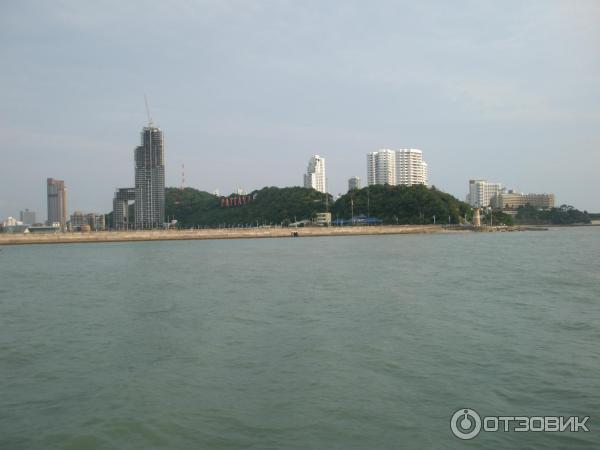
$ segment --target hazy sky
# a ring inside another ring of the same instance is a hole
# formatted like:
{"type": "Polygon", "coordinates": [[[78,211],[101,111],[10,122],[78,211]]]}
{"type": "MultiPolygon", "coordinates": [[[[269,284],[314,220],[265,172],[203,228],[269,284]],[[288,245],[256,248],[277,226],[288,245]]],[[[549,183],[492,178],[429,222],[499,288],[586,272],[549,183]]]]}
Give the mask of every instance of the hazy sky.
{"type": "Polygon", "coordinates": [[[1,0],[0,5],[0,219],[27,207],[36,211],[39,219],[46,219],[45,178],[64,178],[69,190],[69,210],[110,212],[115,188],[134,186],[133,151],[146,120],[143,95],[147,93],[153,117],[166,135],[167,186],[180,185],[181,164],[185,162],[187,186],[230,193],[238,185],[249,191],[266,185],[283,186],[300,185],[310,155],[319,154],[326,157],[330,192],[345,192],[349,176],[358,175],[366,181],[366,152],[382,148],[421,148],[430,169],[430,182],[464,200],[469,178],[482,177],[525,192],[556,192],[557,201],[600,213],[600,1],[558,1],[310,1],[51,1],[1,0]]]}

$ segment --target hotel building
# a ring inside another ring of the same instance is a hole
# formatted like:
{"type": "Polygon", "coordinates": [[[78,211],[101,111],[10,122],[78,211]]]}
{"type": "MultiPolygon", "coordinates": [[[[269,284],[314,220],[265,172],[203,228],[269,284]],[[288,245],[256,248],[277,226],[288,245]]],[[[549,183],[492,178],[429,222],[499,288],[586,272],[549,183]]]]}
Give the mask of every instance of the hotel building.
{"type": "Polygon", "coordinates": [[[325,158],[319,156],[319,155],[315,155],[310,158],[307,171],[304,175],[303,184],[305,188],[312,188],[320,192],[325,193],[327,192],[327,186],[325,162],[325,158]]]}
{"type": "Polygon", "coordinates": [[[429,176],[427,163],[423,161],[422,151],[417,149],[401,149],[397,150],[385,149],[367,153],[367,180],[369,185],[379,184],[400,185],[410,186],[420,184],[425,185],[429,185],[429,176]]]}

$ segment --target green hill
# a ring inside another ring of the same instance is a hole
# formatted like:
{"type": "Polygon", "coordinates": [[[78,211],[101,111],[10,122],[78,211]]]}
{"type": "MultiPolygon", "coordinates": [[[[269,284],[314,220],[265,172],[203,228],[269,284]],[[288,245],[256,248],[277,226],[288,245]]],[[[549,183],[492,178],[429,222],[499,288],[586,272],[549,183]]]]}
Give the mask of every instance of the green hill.
{"type": "Polygon", "coordinates": [[[366,215],[380,218],[387,224],[433,224],[435,215],[437,224],[447,224],[450,217],[450,223],[457,224],[464,220],[465,213],[470,220],[471,210],[469,205],[456,199],[451,195],[438,190],[434,187],[429,188],[423,185],[407,186],[374,185],[358,190],[350,191],[337,200],[332,210],[332,216],[346,219],[351,216],[352,204],[354,215],[366,215]]]}
{"type": "MultiPolygon", "coordinates": [[[[176,218],[182,227],[203,226],[212,227],[232,225],[238,226],[288,223],[293,221],[312,218],[316,212],[325,211],[327,201],[332,204],[331,196],[309,189],[298,187],[279,188],[275,187],[266,187],[249,193],[251,200],[247,204],[225,208],[220,207],[220,197],[190,188],[182,190],[174,188],[167,188],[165,206],[167,219],[176,218]]],[[[226,198],[233,199],[237,195],[232,195],[226,198]]]]}
{"type": "MultiPolygon", "coordinates": [[[[353,211],[354,216],[368,216],[380,219],[386,224],[433,224],[435,215],[437,224],[458,224],[464,222],[465,216],[469,222],[472,216],[471,206],[447,193],[420,185],[406,186],[375,185],[348,192],[333,203],[331,195],[300,187],[267,187],[251,192],[247,198],[247,203],[226,208],[221,206],[221,201],[226,198],[231,200],[239,196],[218,197],[209,193],[190,188],[167,188],[165,201],[166,221],[177,219],[179,226],[184,228],[199,227],[277,225],[313,218],[317,212],[331,211],[333,219],[350,219],[353,211]]],[[[590,223],[590,219],[600,215],[590,214],[576,210],[573,206],[564,205],[548,210],[538,210],[529,206],[520,208],[514,220],[518,224],[567,224],[590,223]]],[[[493,223],[513,225],[513,217],[495,210],[493,214],[493,223]]],[[[482,213],[482,223],[489,223],[490,216],[482,213]]],[[[112,211],[107,217],[107,224],[112,227],[112,211]]],[[[133,207],[130,206],[130,215],[133,221],[133,207]]]]}
{"type": "MultiPolygon", "coordinates": [[[[208,193],[189,188],[182,190],[175,188],[166,188],[166,212],[167,220],[176,219],[183,228],[195,226],[206,227],[275,224],[286,224],[297,220],[312,219],[316,213],[326,211],[329,206],[333,218],[350,219],[353,201],[354,207],[354,215],[368,215],[382,219],[387,224],[432,224],[434,214],[438,223],[449,223],[458,224],[465,214],[470,215],[470,207],[447,193],[420,185],[411,187],[403,186],[376,185],[350,192],[341,197],[334,203],[330,195],[326,195],[311,189],[296,187],[279,188],[275,187],[266,187],[249,194],[252,199],[249,203],[225,208],[220,206],[221,198],[208,193]]],[[[226,198],[233,199],[235,195],[226,198]]]]}

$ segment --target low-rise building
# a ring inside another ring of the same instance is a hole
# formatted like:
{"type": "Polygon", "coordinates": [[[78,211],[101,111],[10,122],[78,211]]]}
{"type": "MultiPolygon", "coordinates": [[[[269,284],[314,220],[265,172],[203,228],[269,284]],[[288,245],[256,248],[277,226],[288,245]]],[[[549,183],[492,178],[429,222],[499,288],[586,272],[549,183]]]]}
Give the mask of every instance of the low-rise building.
{"type": "Polygon", "coordinates": [[[555,196],[551,193],[542,193],[538,194],[534,193],[525,194],[511,191],[499,192],[492,198],[492,207],[503,210],[516,210],[520,207],[528,205],[538,209],[549,209],[555,207],[555,196]]]}
{"type": "Polygon", "coordinates": [[[25,209],[24,211],[20,211],[20,221],[25,225],[32,225],[36,223],[36,213],[33,211],[28,210],[30,209],[25,209]]]}
{"type": "Polygon", "coordinates": [[[15,218],[11,216],[10,216],[2,222],[3,227],[8,227],[20,225],[23,225],[23,223],[15,218]]]}
{"type": "Polygon", "coordinates": [[[317,213],[315,219],[314,223],[319,226],[330,226],[331,224],[331,213],[327,212],[322,212],[324,213],[317,213]]]}
{"type": "Polygon", "coordinates": [[[3,221],[0,225],[0,231],[6,233],[21,233],[25,231],[27,227],[20,221],[13,217],[9,217],[3,221]]]}
{"type": "Polygon", "coordinates": [[[80,211],[75,211],[70,218],[70,227],[71,231],[100,231],[105,230],[105,215],[96,213],[84,213],[80,211]]]}
{"type": "Polygon", "coordinates": [[[60,222],[54,222],[50,225],[44,226],[36,226],[28,227],[26,231],[26,232],[35,234],[40,233],[57,233],[61,231],[61,227],[60,222]]]}

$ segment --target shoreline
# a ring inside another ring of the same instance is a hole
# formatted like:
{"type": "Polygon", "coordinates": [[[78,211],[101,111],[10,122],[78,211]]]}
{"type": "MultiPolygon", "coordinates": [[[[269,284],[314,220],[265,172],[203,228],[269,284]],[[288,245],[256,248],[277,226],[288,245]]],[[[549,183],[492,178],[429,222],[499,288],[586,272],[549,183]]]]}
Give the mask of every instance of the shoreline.
{"type": "Polygon", "coordinates": [[[0,234],[0,245],[62,244],[67,243],[137,242],[152,241],[228,239],[308,237],[375,235],[406,234],[456,233],[473,232],[496,232],[541,230],[545,228],[533,227],[501,227],[473,229],[454,227],[446,228],[441,225],[388,225],[384,226],[326,227],[276,228],[236,228],[181,230],[154,230],[120,231],[77,232],[38,234],[0,234]]]}

